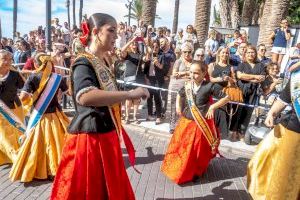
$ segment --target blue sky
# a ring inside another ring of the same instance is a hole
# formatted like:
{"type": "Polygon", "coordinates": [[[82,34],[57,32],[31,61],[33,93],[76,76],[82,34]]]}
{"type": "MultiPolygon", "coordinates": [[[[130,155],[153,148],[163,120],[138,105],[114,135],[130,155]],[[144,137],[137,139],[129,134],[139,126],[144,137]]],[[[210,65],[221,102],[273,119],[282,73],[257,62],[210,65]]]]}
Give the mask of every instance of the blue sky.
{"type": "MultiPolygon", "coordinates": [[[[35,29],[40,25],[45,26],[46,17],[45,16],[45,0],[18,0],[18,21],[17,28],[21,35],[35,29]]],[[[128,11],[125,6],[126,0],[84,0],[83,14],[87,13],[89,15],[96,12],[102,12],[107,13],[115,17],[119,21],[127,21],[127,18],[124,18],[128,11]]],[[[0,15],[2,26],[2,35],[6,37],[12,37],[13,13],[13,0],[0,0],[0,15]]],[[[164,25],[170,28],[172,27],[174,4],[175,0],[159,0],[157,7],[157,13],[162,19],[156,19],[156,26],[164,25]]],[[[194,24],[195,6],[197,0],[181,0],[180,3],[179,27],[184,27],[189,24],[194,24]]],[[[65,0],[52,0],[52,18],[56,17],[60,18],[61,24],[65,21],[67,21],[67,10],[65,6],[65,0]]],[[[79,1],[76,0],[76,20],[78,24],[78,15],[79,1]]],[[[212,0],[212,4],[216,4],[219,0],[212,0]]],[[[132,20],[131,24],[135,24],[136,22],[132,20]]],[[[71,14],[71,25],[72,23],[72,12],[71,14]]]]}

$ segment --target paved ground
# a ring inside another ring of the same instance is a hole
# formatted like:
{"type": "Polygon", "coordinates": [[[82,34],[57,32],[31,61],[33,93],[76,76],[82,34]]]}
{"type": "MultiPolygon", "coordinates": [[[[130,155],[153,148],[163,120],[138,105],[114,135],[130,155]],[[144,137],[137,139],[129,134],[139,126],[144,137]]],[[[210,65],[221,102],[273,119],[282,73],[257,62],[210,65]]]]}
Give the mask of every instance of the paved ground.
{"type": "MultiPolygon", "coordinates": [[[[168,180],[160,171],[160,167],[164,154],[166,148],[169,141],[169,137],[163,137],[147,132],[132,128],[128,125],[127,129],[136,149],[136,168],[141,171],[141,174],[136,173],[129,165],[127,155],[124,149],[124,158],[128,174],[133,188],[136,195],[136,200],[166,200],[170,199],[185,200],[193,199],[206,200],[246,200],[251,199],[246,191],[246,167],[249,160],[249,155],[243,153],[241,154],[232,153],[226,149],[220,152],[224,155],[224,158],[215,158],[211,163],[207,172],[198,182],[194,182],[180,186],[177,185],[168,180]]],[[[13,183],[8,179],[8,174],[11,166],[0,166],[0,199],[5,199],[9,200],[16,199],[49,199],[52,181],[35,181],[25,184],[17,182],[13,183]]]]}

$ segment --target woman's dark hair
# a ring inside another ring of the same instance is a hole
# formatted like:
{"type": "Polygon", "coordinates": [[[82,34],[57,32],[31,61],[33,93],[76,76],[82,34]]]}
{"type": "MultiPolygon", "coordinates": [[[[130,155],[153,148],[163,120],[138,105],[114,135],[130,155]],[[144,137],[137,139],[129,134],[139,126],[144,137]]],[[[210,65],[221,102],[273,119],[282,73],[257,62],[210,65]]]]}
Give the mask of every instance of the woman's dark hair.
{"type": "MultiPolygon", "coordinates": [[[[90,16],[86,23],[88,30],[82,30],[84,35],[83,36],[81,39],[82,43],[86,45],[88,44],[92,31],[94,28],[98,29],[106,24],[110,23],[111,22],[116,22],[115,18],[107,14],[103,13],[94,13],[94,14],[90,16]]],[[[82,29],[84,29],[83,26],[82,29]]],[[[85,23],[84,21],[83,24],[85,23]]]]}
{"type": "Polygon", "coordinates": [[[207,68],[208,68],[206,64],[204,63],[206,62],[200,61],[194,61],[193,60],[192,65],[198,65],[203,73],[206,73],[207,72],[207,68]]]}

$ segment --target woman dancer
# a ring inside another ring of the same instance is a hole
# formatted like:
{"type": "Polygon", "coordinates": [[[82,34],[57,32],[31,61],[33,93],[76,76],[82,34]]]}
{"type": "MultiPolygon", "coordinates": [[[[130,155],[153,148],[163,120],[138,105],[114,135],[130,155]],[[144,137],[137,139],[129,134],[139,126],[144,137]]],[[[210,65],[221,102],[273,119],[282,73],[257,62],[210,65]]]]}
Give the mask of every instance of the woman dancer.
{"type": "Polygon", "coordinates": [[[182,116],[178,123],[166,153],[161,169],[164,174],[175,183],[180,184],[191,181],[204,173],[208,166],[211,159],[218,153],[219,137],[214,124],[213,114],[216,109],[224,105],[229,101],[229,97],[222,92],[222,87],[207,81],[204,78],[206,74],[206,65],[201,62],[196,62],[191,65],[190,71],[191,81],[186,82],[185,86],[180,90],[177,97],[176,108],[177,113],[182,116]],[[212,95],[221,99],[214,104],[210,104],[212,95]]]}
{"type": "Polygon", "coordinates": [[[18,150],[20,146],[18,142],[19,137],[23,135],[22,130],[23,132],[25,128],[23,124],[24,118],[22,106],[20,101],[17,95],[17,91],[22,88],[24,84],[24,80],[18,72],[11,70],[12,58],[12,54],[8,51],[2,49],[0,52],[0,165],[14,162],[16,158],[18,150]]]}
{"type": "Polygon", "coordinates": [[[18,153],[16,161],[13,165],[10,174],[11,181],[19,180],[23,182],[31,182],[34,178],[39,179],[46,179],[55,176],[59,163],[61,157],[62,147],[64,143],[66,128],[69,122],[68,118],[64,114],[61,109],[57,99],[57,92],[60,88],[64,93],[68,89],[66,84],[59,75],[52,73],[53,67],[50,56],[41,53],[36,55],[35,59],[39,64],[40,67],[36,70],[36,73],[31,75],[27,80],[21,92],[20,98],[24,104],[33,105],[25,134],[26,138],[18,153]]]}
{"type": "Polygon", "coordinates": [[[137,88],[131,91],[117,91],[116,83],[105,58],[106,53],[113,50],[115,42],[117,38],[117,24],[115,19],[109,15],[101,13],[95,13],[87,21],[82,24],[84,35],[81,39],[86,48],[87,52],[78,56],[71,68],[71,86],[76,110],[76,114],[71,123],[68,129],[70,134],[67,137],[60,165],[54,182],[51,199],[85,199],[98,200],[96,199],[130,200],[135,199],[124,165],[120,143],[123,140],[129,152],[129,157],[132,164],[134,164],[134,149],[127,135],[121,125],[120,103],[127,99],[136,99],[149,96],[148,90],[137,88]]]}

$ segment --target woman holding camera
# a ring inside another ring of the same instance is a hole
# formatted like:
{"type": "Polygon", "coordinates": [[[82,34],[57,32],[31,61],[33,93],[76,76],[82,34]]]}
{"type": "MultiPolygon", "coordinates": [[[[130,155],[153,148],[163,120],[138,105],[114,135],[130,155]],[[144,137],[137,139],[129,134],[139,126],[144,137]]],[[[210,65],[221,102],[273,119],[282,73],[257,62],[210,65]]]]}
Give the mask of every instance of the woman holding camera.
{"type": "Polygon", "coordinates": [[[283,19],[281,22],[280,27],[275,29],[271,34],[269,38],[269,39],[273,45],[271,52],[272,52],[272,62],[278,63],[278,64],[280,67],[283,57],[286,53],[287,43],[289,39],[290,41],[291,35],[291,33],[289,29],[288,28],[288,21],[287,19],[283,19]]]}
{"type": "Polygon", "coordinates": [[[276,89],[280,83],[281,84],[283,81],[283,79],[279,77],[278,76],[279,71],[280,71],[279,67],[277,63],[269,63],[267,66],[267,74],[266,78],[264,82],[262,82],[262,87],[264,94],[265,95],[267,96],[275,92],[276,94],[276,89]]]}
{"type": "MultiPolygon", "coordinates": [[[[236,85],[236,81],[235,79],[233,67],[229,64],[229,48],[219,48],[216,55],[216,62],[209,65],[208,70],[209,77],[211,82],[217,84],[223,88],[223,90],[227,87],[234,86],[236,85]]],[[[235,121],[231,115],[231,120],[230,121],[229,115],[230,113],[227,114],[227,106],[225,106],[217,109],[215,115],[215,121],[216,125],[219,129],[222,136],[226,138],[228,134],[229,129],[232,130],[231,127],[235,127],[236,125],[236,119],[235,121]]]]}
{"type": "Polygon", "coordinates": [[[182,54],[180,58],[176,60],[174,64],[173,69],[171,80],[169,86],[169,90],[173,91],[175,91],[171,93],[171,103],[170,124],[170,132],[171,134],[174,130],[178,121],[179,117],[176,113],[176,101],[177,93],[175,93],[175,92],[180,90],[184,85],[184,84],[189,78],[190,71],[189,70],[192,62],[193,56],[192,58],[193,51],[194,49],[192,44],[188,42],[187,42],[183,44],[182,44],[181,48],[182,54]]]}
{"type": "MultiPolygon", "coordinates": [[[[163,67],[160,65],[156,65],[158,61],[159,45],[158,41],[154,41],[151,49],[150,45],[147,49],[146,55],[143,57],[145,63],[144,67],[145,79],[146,84],[152,86],[157,86],[158,84],[157,74],[159,73],[157,69],[162,69],[158,67],[163,67]]],[[[147,120],[152,120],[154,119],[153,114],[153,100],[154,98],[155,106],[156,119],[155,124],[157,125],[161,123],[162,123],[161,115],[162,113],[162,101],[160,95],[160,91],[151,89],[149,89],[150,96],[147,100],[148,115],[147,120]]]]}
{"type": "MultiPolygon", "coordinates": [[[[132,82],[132,81],[137,83],[144,84],[145,83],[144,74],[142,67],[143,61],[142,52],[139,51],[138,44],[137,40],[138,36],[134,36],[121,50],[121,58],[125,60],[126,66],[125,72],[129,71],[134,73],[129,74],[129,76],[135,76],[134,80],[128,80],[128,82],[132,82]]],[[[141,99],[139,98],[140,99],[126,100],[125,107],[125,123],[127,124],[130,122],[129,117],[131,108],[133,105],[133,120],[136,124],[141,122],[137,119],[137,113],[139,105],[140,105],[141,99]]],[[[131,90],[135,88],[134,86],[128,86],[124,85],[127,90],[131,90]]],[[[126,77],[126,72],[125,75],[126,77]]]]}

